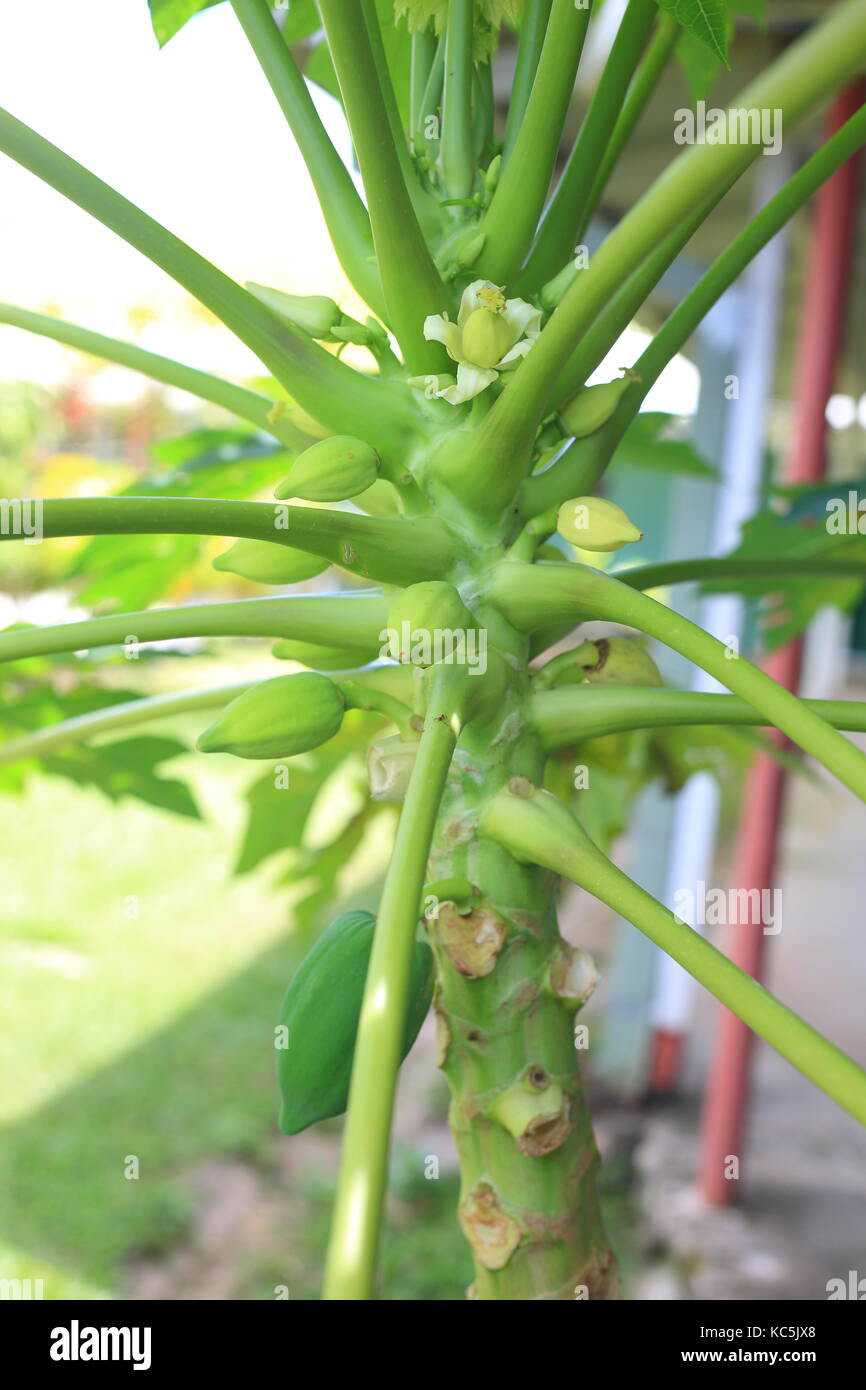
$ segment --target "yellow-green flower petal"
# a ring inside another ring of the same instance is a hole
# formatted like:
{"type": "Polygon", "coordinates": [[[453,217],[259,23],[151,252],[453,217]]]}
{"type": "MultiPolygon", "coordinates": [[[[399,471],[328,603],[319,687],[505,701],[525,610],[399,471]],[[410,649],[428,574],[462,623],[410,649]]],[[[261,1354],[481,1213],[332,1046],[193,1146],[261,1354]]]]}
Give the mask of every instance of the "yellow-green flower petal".
{"type": "Polygon", "coordinates": [[[515,298],[506,300],[503,316],[513,335],[514,343],[524,334],[531,339],[537,338],[541,330],[542,310],[537,308],[523,300],[515,298]]]}
{"type": "Polygon", "coordinates": [[[486,369],[462,362],[458,364],[456,385],[438,393],[444,399],[452,404],[461,404],[475,397],[495,380],[498,374],[495,369],[486,369]]]}
{"type": "Polygon", "coordinates": [[[505,370],[515,367],[530,350],[535,340],[534,339],[524,338],[515,344],[503,357],[497,365],[499,370],[505,370]]]}
{"type": "Polygon", "coordinates": [[[461,360],[461,332],[459,327],[444,315],[430,315],[425,320],[423,329],[424,337],[429,341],[438,341],[444,345],[450,357],[455,361],[461,360]]]}

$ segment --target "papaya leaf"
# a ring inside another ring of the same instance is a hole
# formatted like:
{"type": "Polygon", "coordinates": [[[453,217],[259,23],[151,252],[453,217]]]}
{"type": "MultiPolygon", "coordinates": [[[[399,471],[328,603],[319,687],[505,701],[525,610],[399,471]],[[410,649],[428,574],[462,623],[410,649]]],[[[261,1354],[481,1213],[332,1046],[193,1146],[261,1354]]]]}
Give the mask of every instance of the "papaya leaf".
{"type": "MultiPolygon", "coordinates": [[[[255,781],[247,790],[248,814],[244,835],[234,868],[237,876],[249,872],[273,854],[286,850],[314,853],[321,839],[308,842],[305,833],[313,811],[332,779],[338,784],[342,769],[347,765],[343,776],[356,777],[358,759],[375,726],[375,721],[356,712],[349,712],[339,733],[321,748],[312,753],[270,764],[263,776],[255,781]]],[[[331,843],[354,816],[356,808],[354,797],[348,795],[351,815],[341,814],[338,806],[331,843]]]]}
{"type": "Polygon", "coordinates": [[[585,740],[560,751],[548,761],[545,774],[545,786],[567,804],[593,840],[605,851],[626,828],[634,801],[641,789],[659,773],[652,760],[650,734],[643,729],[585,740]]]}
{"type": "MultiPolygon", "coordinates": [[[[690,32],[683,30],[676,49],[677,58],[686,80],[693,101],[706,100],[718,75],[726,65],[720,56],[700,38],[690,32]]],[[[754,20],[759,28],[766,28],[766,0],[731,0],[726,25],[726,41],[728,48],[739,25],[737,20],[744,16],[754,20]]]]}
{"type": "Polygon", "coordinates": [[[339,894],[339,877],[361,847],[371,820],[383,812],[383,807],[368,802],[363,809],[345,828],[333,844],[293,864],[280,881],[287,885],[300,885],[301,891],[292,901],[292,912],[296,927],[303,938],[309,936],[322,914],[339,894]]]}
{"type": "Polygon", "coordinates": [[[728,0],[658,0],[659,6],[671,15],[684,30],[709,48],[709,50],[728,67],[727,31],[729,7],[728,0]]]}
{"type": "Polygon", "coordinates": [[[762,637],[770,652],[800,634],[821,607],[830,603],[849,613],[857,606],[866,588],[866,488],[863,483],[839,483],[796,488],[786,514],[770,510],[761,512],[744,525],[740,544],[730,555],[742,558],[773,557],[802,558],[829,557],[863,559],[864,576],[795,576],[782,581],[770,578],[732,578],[705,582],[701,587],[703,592],[737,592],[747,598],[761,601],[762,637]],[[864,531],[858,529],[862,518],[864,531]]]}
{"type": "Polygon", "coordinates": [[[287,10],[283,9],[282,33],[287,43],[292,44],[310,36],[321,28],[321,21],[316,7],[315,0],[292,0],[287,10]]]}
{"type": "Polygon", "coordinates": [[[717,469],[701,457],[690,440],[678,437],[684,427],[680,417],[660,412],[642,412],[636,416],[625,433],[612,461],[612,465],[625,464],[642,468],[713,479],[719,478],[717,469]]]}
{"type": "Polygon", "coordinates": [[[148,0],[152,25],[160,47],[164,46],[194,15],[220,2],[220,0],[148,0]]]}
{"type": "Polygon", "coordinates": [[[77,745],[55,752],[41,760],[41,767],[47,773],[62,776],[80,785],[93,787],[114,802],[126,797],[134,798],[153,806],[195,819],[201,819],[200,812],[187,785],[179,780],[162,777],[156,770],[162,763],[187,752],[187,747],[174,739],[144,736],[97,746],[77,745]]]}
{"type": "MultiPolygon", "coordinates": [[[[120,496],[205,496],[215,498],[247,499],[270,486],[287,471],[292,456],[265,435],[239,427],[219,430],[199,429],[153,448],[155,462],[165,465],[164,471],[152,473],[121,492],[120,496]]],[[[104,611],[139,610],[170,593],[199,555],[203,543],[200,537],[183,535],[95,536],[78,551],[65,573],[66,579],[86,581],[77,596],[84,604],[101,605],[104,611]]]]}

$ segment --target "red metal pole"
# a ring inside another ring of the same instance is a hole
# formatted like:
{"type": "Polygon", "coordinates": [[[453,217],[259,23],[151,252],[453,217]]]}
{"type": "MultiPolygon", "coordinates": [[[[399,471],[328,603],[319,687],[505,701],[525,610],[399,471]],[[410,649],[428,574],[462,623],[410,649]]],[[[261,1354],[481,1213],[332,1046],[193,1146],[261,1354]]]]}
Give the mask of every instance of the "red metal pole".
{"type": "MultiPolygon", "coordinates": [[[[824,475],[826,463],[826,405],[832,391],[844,322],[845,298],[856,221],[859,166],[859,153],[837,172],[817,193],[801,315],[795,379],[795,415],[791,443],[782,473],[788,483],[816,482],[824,475]]],[[[755,1035],[730,1011],[721,1008],[702,1117],[699,1174],[700,1193],[708,1204],[719,1207],[732,1202],[737,1185],[730,1180],[730,1159],[740,1158],[749,1095],[750,1061],[755,1035]]],[[[786,777],[782,766],[768,754],[757,756],[748,777],[735,854],[733,882],[744,889],[770,889],[774,882],[786,777]]],[[[766,939],[761,926],[740,923],[727,928],[726,954],[753,977],[762,979],[766,939]]],[[[800,640],[782,647],[766,665],[769,673],[789,690],[798,688],[802,655],[800,640]]],[[[827,115],[826,136],[832,135],[866,100],[866,84],[857,83],[839,95],[827,115]]],[[[774,741],[784,745],[783,736],[773,733],[774,741]]]]}

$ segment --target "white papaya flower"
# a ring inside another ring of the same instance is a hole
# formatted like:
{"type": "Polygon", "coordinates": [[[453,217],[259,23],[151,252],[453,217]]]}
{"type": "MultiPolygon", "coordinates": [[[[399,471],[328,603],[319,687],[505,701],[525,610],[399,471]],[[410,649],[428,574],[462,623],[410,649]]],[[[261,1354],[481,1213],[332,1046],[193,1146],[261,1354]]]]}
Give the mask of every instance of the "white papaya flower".
{"type": "Polygon", "coordinates": [[[433,393],[453,404],[460,404],[475,397],[495,380],[501,371],[515,367],[529,351],[540,332],[542,311],[521,299],[506,299],[500,289],[488,281],[479,279],[471,283],[463,292],[456,323],[448,319],[447,314],[427,316],[424,325],[424,338],[441,342],[452,359],[458,364],[456,384],[433,393]]]}

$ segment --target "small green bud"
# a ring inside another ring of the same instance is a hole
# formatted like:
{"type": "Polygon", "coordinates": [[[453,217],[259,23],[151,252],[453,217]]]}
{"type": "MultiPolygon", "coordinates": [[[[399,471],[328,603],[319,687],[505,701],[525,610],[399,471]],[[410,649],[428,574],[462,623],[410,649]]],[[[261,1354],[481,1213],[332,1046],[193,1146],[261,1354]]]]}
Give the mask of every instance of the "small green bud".
{"type": "Polygon", "coordinates": [[[501,313],[481,305],[472,311],[462,328],[462,349],[465,360],[479,367],[486,368],[495,367],[512,345],[513,334],[501,313]]]}
{"type": "Polygon", "coordinates": [[[292,639],[282,639],[277,641],[272,649],[272,654],[276,659],[292,661],[318,670],[345,671],[366,665],[377,656],[377,649],[345,648],[333,647],[292,639]]]}
{"type": "Polygon", "coordinates": [[[557,530],[560,535],[580,548],[591,551],[605,552],[617,550],[626,544],[639,541],[643,536],[620,507],[606,499],[587,496],[569,500],[560,507],[557,518],[557,530]]]}
{"type": "Polygon", "coordinates": [[[486,233],[479,232],[461,244],[455,254],[455,264],[461,269],[467,269],[474,265],[484,248],[487,238],[486,233]]]}
{"type": "Polygon", "coordinates": [[[519,1078],[498,1094],[485,1112],[501,1124],[514,1137],[521,1152],[534,1157],[540,1157],[555,1150],[564,1142],[570,1130],[570,1100],[557,1079],[551,1076],[539,1065],[530,1064],[519,1078]]]}
{"type": "Polygon", "coordinates": [[[364,441],[350,436],[334,435],[311,446],[297,457],[288,476],[275,490],[275,496],[280,500],[294,497],[309,501],[326,502],[343,501],[354,497],[372,486],[378,476],[380,461],[372,447],[364,441]]]}
{"type": "Polygon", "coordinates": [[[568,433],[577,439],[594,433],[610,420],[623,395],[636,377],[628,374],[616,380],[582,388],[568,403],[560,413],[561,422],[568,433]]]}
{"type": "Polygon", "coordinates": [[[484,187],[488,192],[492,192],[498,184],[502,160],[501,154],[497,154],[493,159],[484,174],[484,187]]]}
{"type": "Polygon", "coordinates": [[[313,578],[328,568],[328,561],[314,555],[272,542],[241,539],[212,561],[214,570],[235,574],[254,582],[273,585],[287,585],[313,578]]]}
{"type": "Polygon", "coordinates": [[[389,610],[386,634],[381,634],[383,642],[387,637],[387,652],[395,661],[411,661],[416,648],[425,651],[430,659],[418,664],[431,664],[436,647],[435,634],[466,632],[478,625],[453,586],[443,581],[426,581],[409,586],[398,593],[389,610]]]}
{"type": "Polygon", "coordinates": [[[341,322],[342,312],[334,300],[324,296],[296,296],[248,281],[245,287],[257,298],[285,320],[315,338],[327,338],[332,328],[341,322]]]}
{"type": "Polygon", "coordinates": [[[200,737],[197,746],[201,752],[222,752],[249,759],[276,759],[310,751],[333,737],[341,727],[345,703],[336,685],[325,676],[312,671],[273,678],[248,690],[231,702],[200,737]]]}

